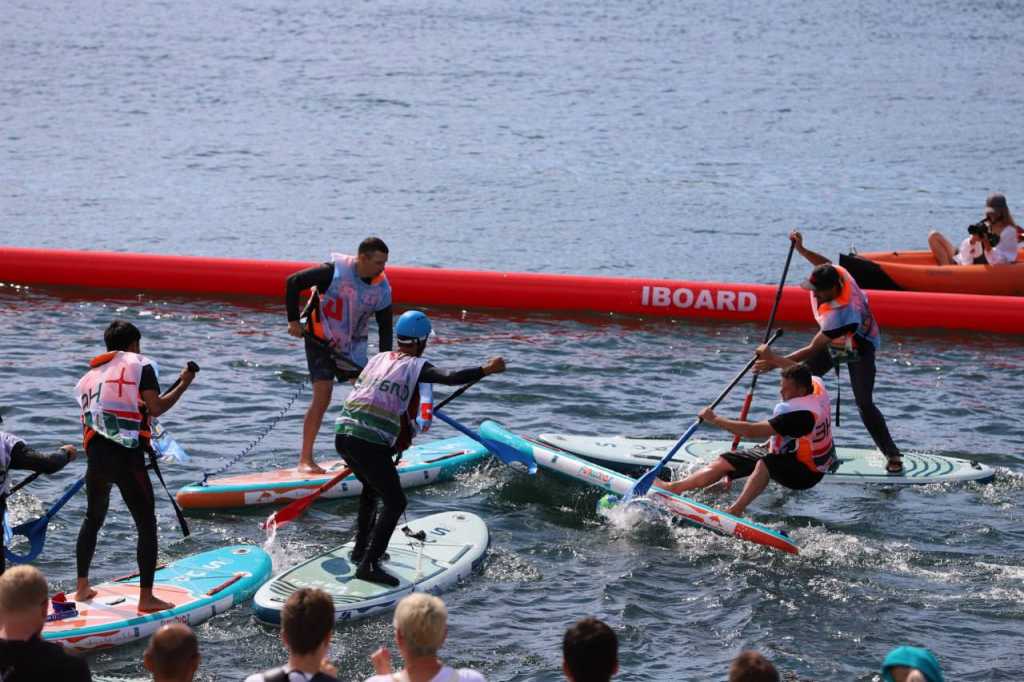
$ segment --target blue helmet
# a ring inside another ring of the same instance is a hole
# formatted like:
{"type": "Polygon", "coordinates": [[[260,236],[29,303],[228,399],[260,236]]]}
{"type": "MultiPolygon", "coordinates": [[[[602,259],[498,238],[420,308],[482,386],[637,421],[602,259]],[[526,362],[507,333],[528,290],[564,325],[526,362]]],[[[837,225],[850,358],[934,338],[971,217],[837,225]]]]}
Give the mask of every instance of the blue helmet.
{"type": "Polygon", "coordinates": [[[414,310],[409,310],[400,316],[395,326],[395,335],[401,339],[427,340],[432,330],[432,326],[428,317],[420,311],[414,310]]]}

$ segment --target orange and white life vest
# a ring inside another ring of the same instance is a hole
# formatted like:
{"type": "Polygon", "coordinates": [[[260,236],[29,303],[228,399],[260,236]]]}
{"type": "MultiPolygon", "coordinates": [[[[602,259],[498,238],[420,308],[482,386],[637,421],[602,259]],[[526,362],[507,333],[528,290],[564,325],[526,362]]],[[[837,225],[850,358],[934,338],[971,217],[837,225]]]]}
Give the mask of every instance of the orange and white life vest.
{"type": "Polygon", "coordinates": [[[856,324],[856,329],[832,340],[831,345],[838,350],[852,350],[855,338],[870,342],[876,350],[880,347],[880,329],[870,310],[867,297],[847,270],[837,265],[833,265],[840,278],[840,293],[834,300],[819,304],[814,296],[814,292],[810,292],[810,301],[813,315],[823,333],[856,324]]]}
{"type": "Polygon", "coordinates": [[[795,453],[798,460],[813,471],[824,473],[830,469],[835,455],[831,429],[830,408],[830,400],[823,381],[817,377],[812,377],[813,393],[776,404],[773,416],[799,411],[810,411],[814,417],[814,427],[809,434],[796,438],[775,434],[770,440],[771,453],[782,454],[795,453]]]}
{"type": "Polygon", "coordinates": [[[409,405],[418,395],[416,388],[423,366],[427,363],[426,359],[397,351],[389,351],[375,355],[364,368],[347,398],[335,424],[335,433],[353,436],[368,442],[391,446],[395,444],[402,430],[403,418],[415,417],[416,413],[408,414],[409,405]]]}
{"type": "Polygon", "coordinates": [[[84,429],[84,441],[86,446],[95,433],[127,448],[138,448],[141,437],[150,437],[148,421],[141,412],[139,386],[144,367],[152,366],[152,362],[143,355],[126,351],[113,351],[96,356],[90,363],[90,369],[78,382],[75,389],[76,399],[81,409],[81,419],[84,429]]]}

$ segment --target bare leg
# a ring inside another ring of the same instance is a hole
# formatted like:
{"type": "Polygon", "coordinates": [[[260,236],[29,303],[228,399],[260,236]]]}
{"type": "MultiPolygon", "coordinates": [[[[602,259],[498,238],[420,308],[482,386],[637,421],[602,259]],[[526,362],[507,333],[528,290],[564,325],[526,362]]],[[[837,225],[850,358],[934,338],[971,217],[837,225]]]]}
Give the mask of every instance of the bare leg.
{"type": "Polygon", "coordinates": [[[161,600],[157,598],[153,595],[153,587],[148,588],[141,588],[138,606],[138,612],[152,612],[172,609],[176,606],[172,603],[161,600]]]}
{"type": "Polygon", "coordinates": [[[78,577],[77,580],[75,598],[76,601],[88,601],[95,597],[98,593],[90,585],[88,577],[78,577]]]}
{"type": "Polygon", "coordinates": [[[764,460],[758,461],[752,474],[748,478],[744,487],[740,495],[737,499],[726,511],[731,514],[736,515],[741,515],[749,504],[759,495],[764,491],[770,479],[768,469],[764,460]]]}
{"type": "Polygon", "coordinates": [[[951,265],[955,264],[954,255],[958,252],[951,242],[943,235],[936,231],[930,231],[928,238],[929,247],[938,265],[951,265]]]}
{"type": "Polygon", "coordinates": [[[313,459],[313,448],[316,437],[322,424],[323,418],[330,404],[333,390],[333,380],[318,380],[313,382],[313,396],[304,420],[302,446],[299,459],[298,470],[305,473],[323,473],[325,470],[318,466],[313,459]]]}
{"type": "Polygon", "coordinates": [[[701,488],[711,485],[735,470],[733,466],[726,460],[720,457],[710,464],[681,480],[668,483],[656,479],[654,485],[676,494],[697,488],[701,488]]]}

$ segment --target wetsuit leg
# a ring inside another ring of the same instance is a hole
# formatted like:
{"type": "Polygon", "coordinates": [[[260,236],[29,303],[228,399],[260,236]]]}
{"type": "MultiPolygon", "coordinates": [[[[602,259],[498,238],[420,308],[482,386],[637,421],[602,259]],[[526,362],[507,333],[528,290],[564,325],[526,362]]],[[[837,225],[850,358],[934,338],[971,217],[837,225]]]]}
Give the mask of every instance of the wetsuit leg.
{"type": "Polygon", "coordinates": [[[345,460],[361,480],[365,481],[364,486],[372,488],[376,496],[380,497],[383,504],[373,524],[368,548],[365,557],[366,562],[375,562],[384,554],[388,543],[401,515],[405,509],[407,502],[396,468],[392,460],[393,452],[386,446],[374,444],[356,438],[341,436],[345,460]]]}
{"type": "Polygon", "coordinates": [[[120,490],[123,499],[133,518],[138,535],[137,544],[137,560],[140,576],[140,588],[149,588],[153,587],[158,551],[158,539],[155,512],[155,501],[152,484],[145,466],[145,456],[141,452],[133,453],[123,465],[114,481],[120,490]]]}
{"type": "Polygon", "coordinates": [[[339,435],[335,439],[335,447],[362,486],[358,508],[356,527],[356,535],[353,555],[358,556],[364,555],[374,523],[376,519],[379,496],[375,489],[365,477],[362,459],[349,457],[348,453],[354,448],[359,448],[358,442],[352,443],[353,439],[349,436],[339,435]]]}
{"type": "Polygon", "coordinates": [[[78,578],[88,578],[91,564],[95,551],[98,532],[103,525],[109,506],[109,498],[112,482],[107,476],[104,458],[90,447],[87,451],[86,490],[87,508],[76,543],[76,554],[77,574],[78,578]]]}
{"type": "Polygon", "coordinates": [[[873,401],[873,393],[876,371],[875,354],[873,347],[868,350],[862,349],[858,360],[847,365],[850,377],[851,386],[860,415],[864,424],[879,450],[886,456],[894,457],[900,455],[900,451],[894,443],[889,431],[884,417],[873,401]]]}

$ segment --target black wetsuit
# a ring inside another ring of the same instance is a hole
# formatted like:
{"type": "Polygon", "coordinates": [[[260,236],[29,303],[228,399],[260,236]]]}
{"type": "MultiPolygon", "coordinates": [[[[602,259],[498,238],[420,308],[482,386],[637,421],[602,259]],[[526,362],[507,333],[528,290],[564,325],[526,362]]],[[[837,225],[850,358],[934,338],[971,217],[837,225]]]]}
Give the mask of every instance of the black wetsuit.
{"type": "MultiPolygon", "coordinates": [[[[46,454],[40,453],[28,447],[23,442],[19,442],[12,448],[8,472],[0,472],[5,477],[9,476],[9,470],[15,469],[52,474],[63,468],[70,460],[69,455],[62,451],[52,454],[46,454]]],[[[6,565],[5,547],[2,533],[0,533],[0,575],[4,572],[6,565]]],[[[0,498],[0,519],[4,518],[6,511],[6,502],[7,496],[3,494],[0,498]]]]}
{"type": "MultiPolygon", "coordinates": [[[[135,523],[138,535],[137,546],[137,558],[140,576],[140,588],[152,588],[157,561],[158,543],[153,488],[146,468],[145,439],[141,439],[137,448],[126,448],[97,433],[91,437],[86,448],[87,456],[86,486],[87,508],[76,544],[77,574],[79,578],[87,578],[95,551],[98,532],[103,525],[108,510],[112,486],[116,485],[135,523]]],[[[143,368],[139,384],[139,392],[150,390],[161,392],[152,365],[143,368]]]]}
{"type": "MultiPolygon", "coordinates": [[[[338,434],[335,441],[336,449],[362,485],[357,521],[357,533],[354,554],[361,554],[365,551],[365,561],[376,562],[383,555],[407,502],[393,457],[395,453],[395,447],[369,442],[353,436],[338,434]],[[383,502],[383,509],[377,514],[378,499],[383,502]]],[[[449,373],[426,362],[421,371],[417,385],[412,393],[416,396],[419,382],[447,385],[459,385],[478,380],[484,376],[480,366],[449,373]]]]}

